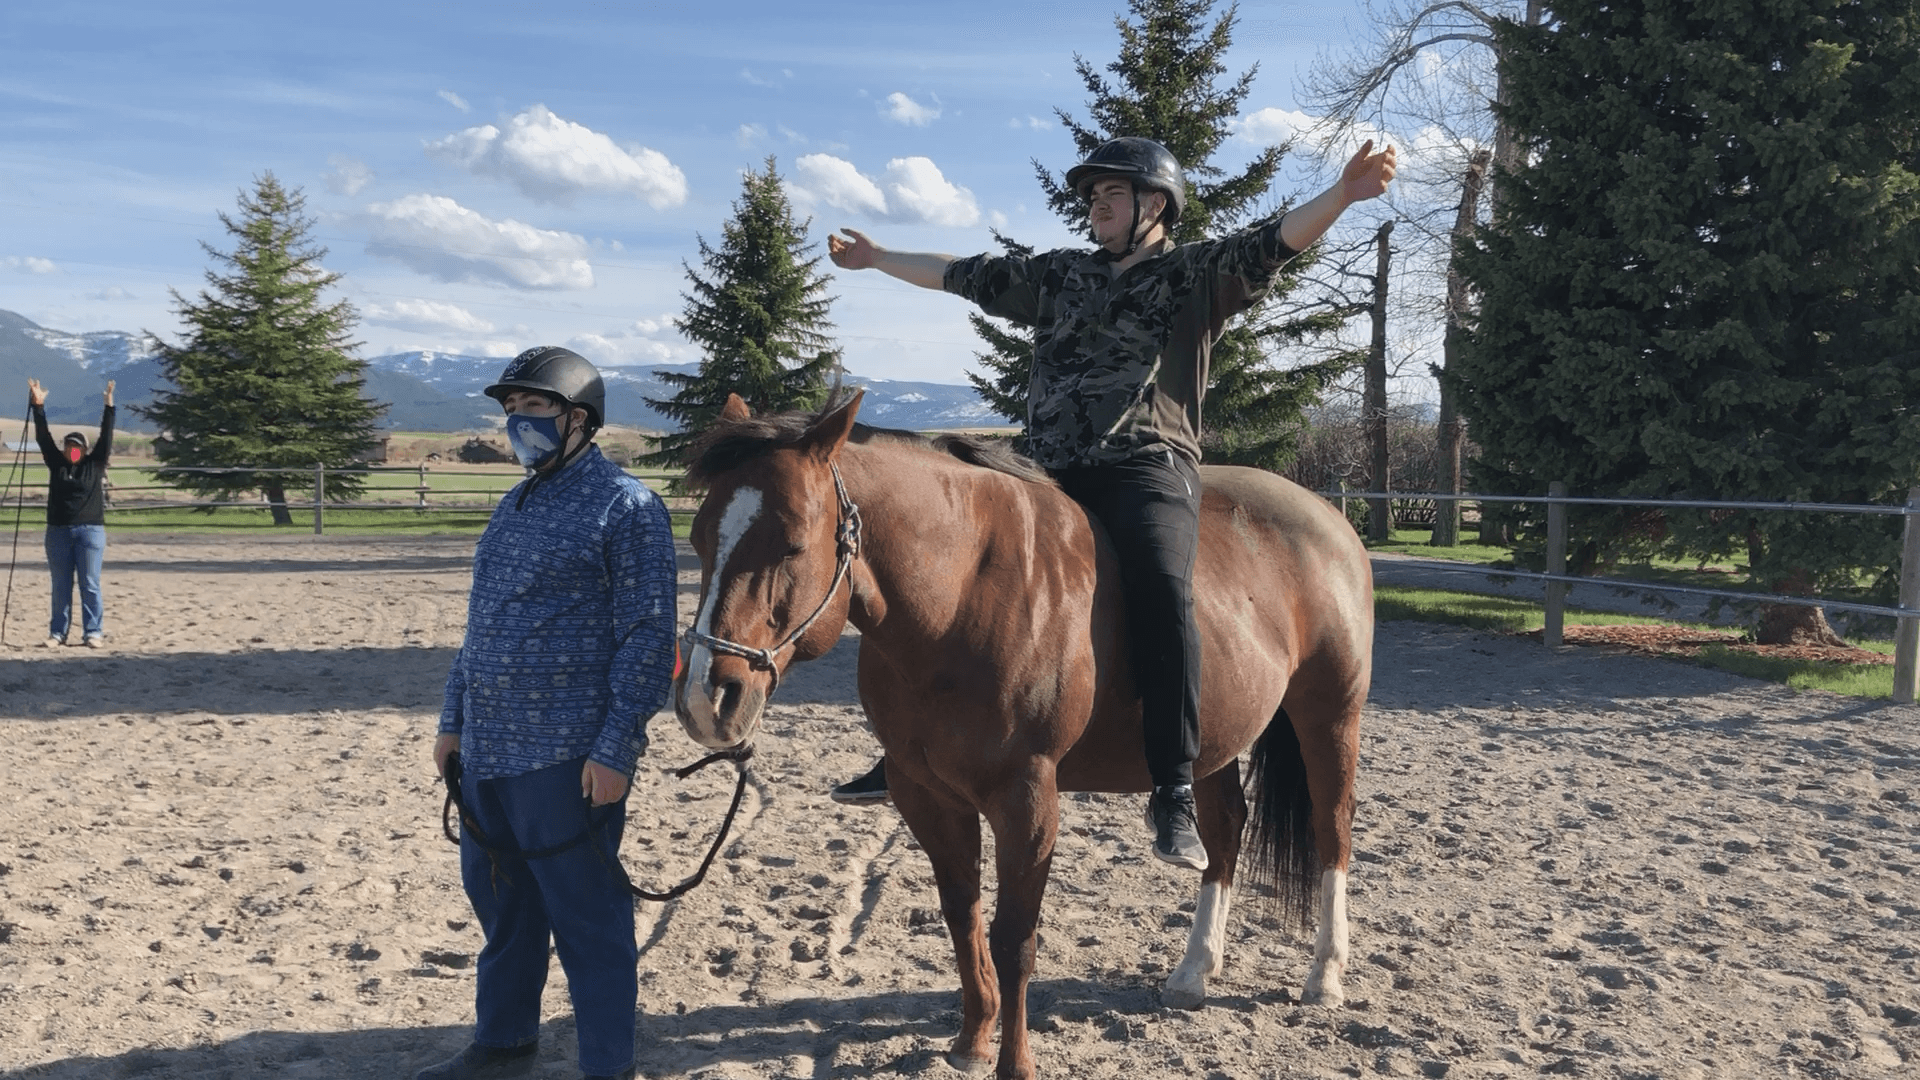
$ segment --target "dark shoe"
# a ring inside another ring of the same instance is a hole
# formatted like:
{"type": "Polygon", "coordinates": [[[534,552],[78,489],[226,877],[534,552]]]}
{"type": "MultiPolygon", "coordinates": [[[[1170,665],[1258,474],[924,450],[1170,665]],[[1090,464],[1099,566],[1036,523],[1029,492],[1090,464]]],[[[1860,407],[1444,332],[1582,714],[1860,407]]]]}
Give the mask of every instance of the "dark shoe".
{"type": "Polygon", "coordinates": [[[883,757],[869,772],[860,777],[837,786],[831,789],[830,796],[833,801],[850,805],[870,805],[888,802],[890,797],[885,771],[885,760],[883,757]]]}
{"type": "Polygon", "coordinates": [[[534,1068],[538,1046],[537,1042],[509,1048],[495,1048],[473,1043],[448,1060],[420,1071],[414,1080],[509,1080],[530,1075],[534,1068]]]}
{"type": "Polygon", "coordinates": [[[1205,870],[1209,864],[1207,853],[1197,831],[1197,819],[1191,787],[1186,785],[1157,787],[1150,798],[1146,814],[1146,824],[1154,833],[1153,851],[1156,858],[1169,864],[1194,870],[1205,870]]]}

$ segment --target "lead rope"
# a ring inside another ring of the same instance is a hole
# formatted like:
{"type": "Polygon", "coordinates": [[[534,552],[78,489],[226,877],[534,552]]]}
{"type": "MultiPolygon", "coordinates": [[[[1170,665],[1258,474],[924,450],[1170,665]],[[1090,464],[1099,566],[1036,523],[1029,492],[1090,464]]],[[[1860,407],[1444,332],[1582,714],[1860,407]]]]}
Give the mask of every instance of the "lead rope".
{"type": "Polygon", "coordinates": [[[11,592],[17,560],[17,552],[25,506],[26,442],[31,425],[32,409],[29,405],[15,457],[9,468],[6,482],[0,485],[0,505],[4,504],[4,495],[17,487],[16,504],[16,514],[10,556],[4,602],[0,602],[0,645],[5,645],[5,632],[10,610],[11,592]],[[19,478],[17,486],[14,479],[17,473],[19,478]]]}
{"type": "MultiPolygon", "coordinates": [[[[443,834],[457,847],[462,840],[453,827],[456,818],[465,834],[489,857],[491,878],[512,881],[500,867],[501,857],[529,860],[552,857],[576,847],[605,826],[612,814],[606,815],[598,825],[592,822],[589,806],[589,823],[579,834],[562,843],[530,851],[492,846],[495,842],[482,831],[467,808],[461,790],[462,769],[457,750],[448,756],[444,779],[447,791],[442,811],[443,834]]],[[[720,760],[735,761],[738,773],[734,795],[716,837],[695,873],[666,891],[656,892],[634,886],[615,850],[610,857],[600,844],[591,845],[595,852],[635,898],[662,902],[676,899],[700,885],[727,838],[741,804],[748,779],[747,763],[755,752],[750,744],[713,753],[675,772],[676,779],[684,779],[720,760]]]]}

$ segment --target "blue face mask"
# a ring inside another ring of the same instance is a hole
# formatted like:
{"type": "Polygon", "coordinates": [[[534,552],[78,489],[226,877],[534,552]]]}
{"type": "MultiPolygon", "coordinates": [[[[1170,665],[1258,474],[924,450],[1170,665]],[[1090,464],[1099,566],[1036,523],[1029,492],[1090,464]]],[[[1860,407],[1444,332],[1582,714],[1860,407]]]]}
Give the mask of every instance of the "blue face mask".
{"type": "Polygon", "coordinates": [[[560,453],[565,441],[559,429],[559,416],[548,417],[516,414],[509,416],[506,423],[508,438],[517,460],[525,468],[536,469],[547,463],[560,453]]]}

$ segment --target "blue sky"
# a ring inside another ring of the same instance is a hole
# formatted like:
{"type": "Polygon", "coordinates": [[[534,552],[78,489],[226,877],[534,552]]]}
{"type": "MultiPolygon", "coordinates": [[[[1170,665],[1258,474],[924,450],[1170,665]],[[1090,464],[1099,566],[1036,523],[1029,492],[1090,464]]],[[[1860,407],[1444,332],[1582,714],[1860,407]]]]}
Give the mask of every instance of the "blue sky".
{"type": "MultiPolygon", "coordinates": [[[[990,225],[1042,246],[1073,241],[1042,204],[1028,160],[1070,165],[1072,148],[1052,109],[1084,115],[1085,93],[1071,67],[1076,52],[1103,66],[1116,53],[1118,3],[860,3],[653,5],[610,3],[88,3],[8,4],[0,19],[0,305],[54,329],[179,331],[168,289],[197,292],[207,263],[199,243],[226,244],[216,216],[262,170],[303,189],[344,294],[362,311],[364,354],[426,348],[506,356],[529,344],[567,342],[601,363],[691,362],[698,354],[671,328],[698,233],[716,239],[745,169],[774,154],[821,243],[828,228],[851,224],[890,246],[965,254],[990,248],[990,225]]],[[[849,370],[877,377],[960,383],[976,346],[962,302],[878,276],[834,272],[836,330],[849,370]]],[[[1229,142],[1222,163],[1240,162],[1283,128],[1299,76],[1320,50],[1344,48],[1354,35],[1357,4],[1243,3],[1231,71],[1259,62],[1246,137],[1229,142]]]]}

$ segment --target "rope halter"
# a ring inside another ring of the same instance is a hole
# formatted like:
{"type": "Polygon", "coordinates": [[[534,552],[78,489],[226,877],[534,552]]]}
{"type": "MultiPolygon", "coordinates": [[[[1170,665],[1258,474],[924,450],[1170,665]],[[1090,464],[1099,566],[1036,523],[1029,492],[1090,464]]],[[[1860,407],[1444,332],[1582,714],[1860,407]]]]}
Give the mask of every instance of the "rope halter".
{"type": "Polygon", "coordinates": [[[810,615],[777,644],[767,648],[754,648],[690,628],[681,636],[690,658],[694,646],[704,646],[715,654],[736,656],[748,660],[751,667],[771,671],[773,680],[769,695],[777,688],[782,672],[776,662],[779,654],[791,647],[823,615],[849,574],[854,559],[858,557],[862,538],[862,521],[858,507],[850,498],[836,463],[829,462],[839,506],[839,520],[836,530],[837,563],[832,582],[821,601],[810,615]]]}

